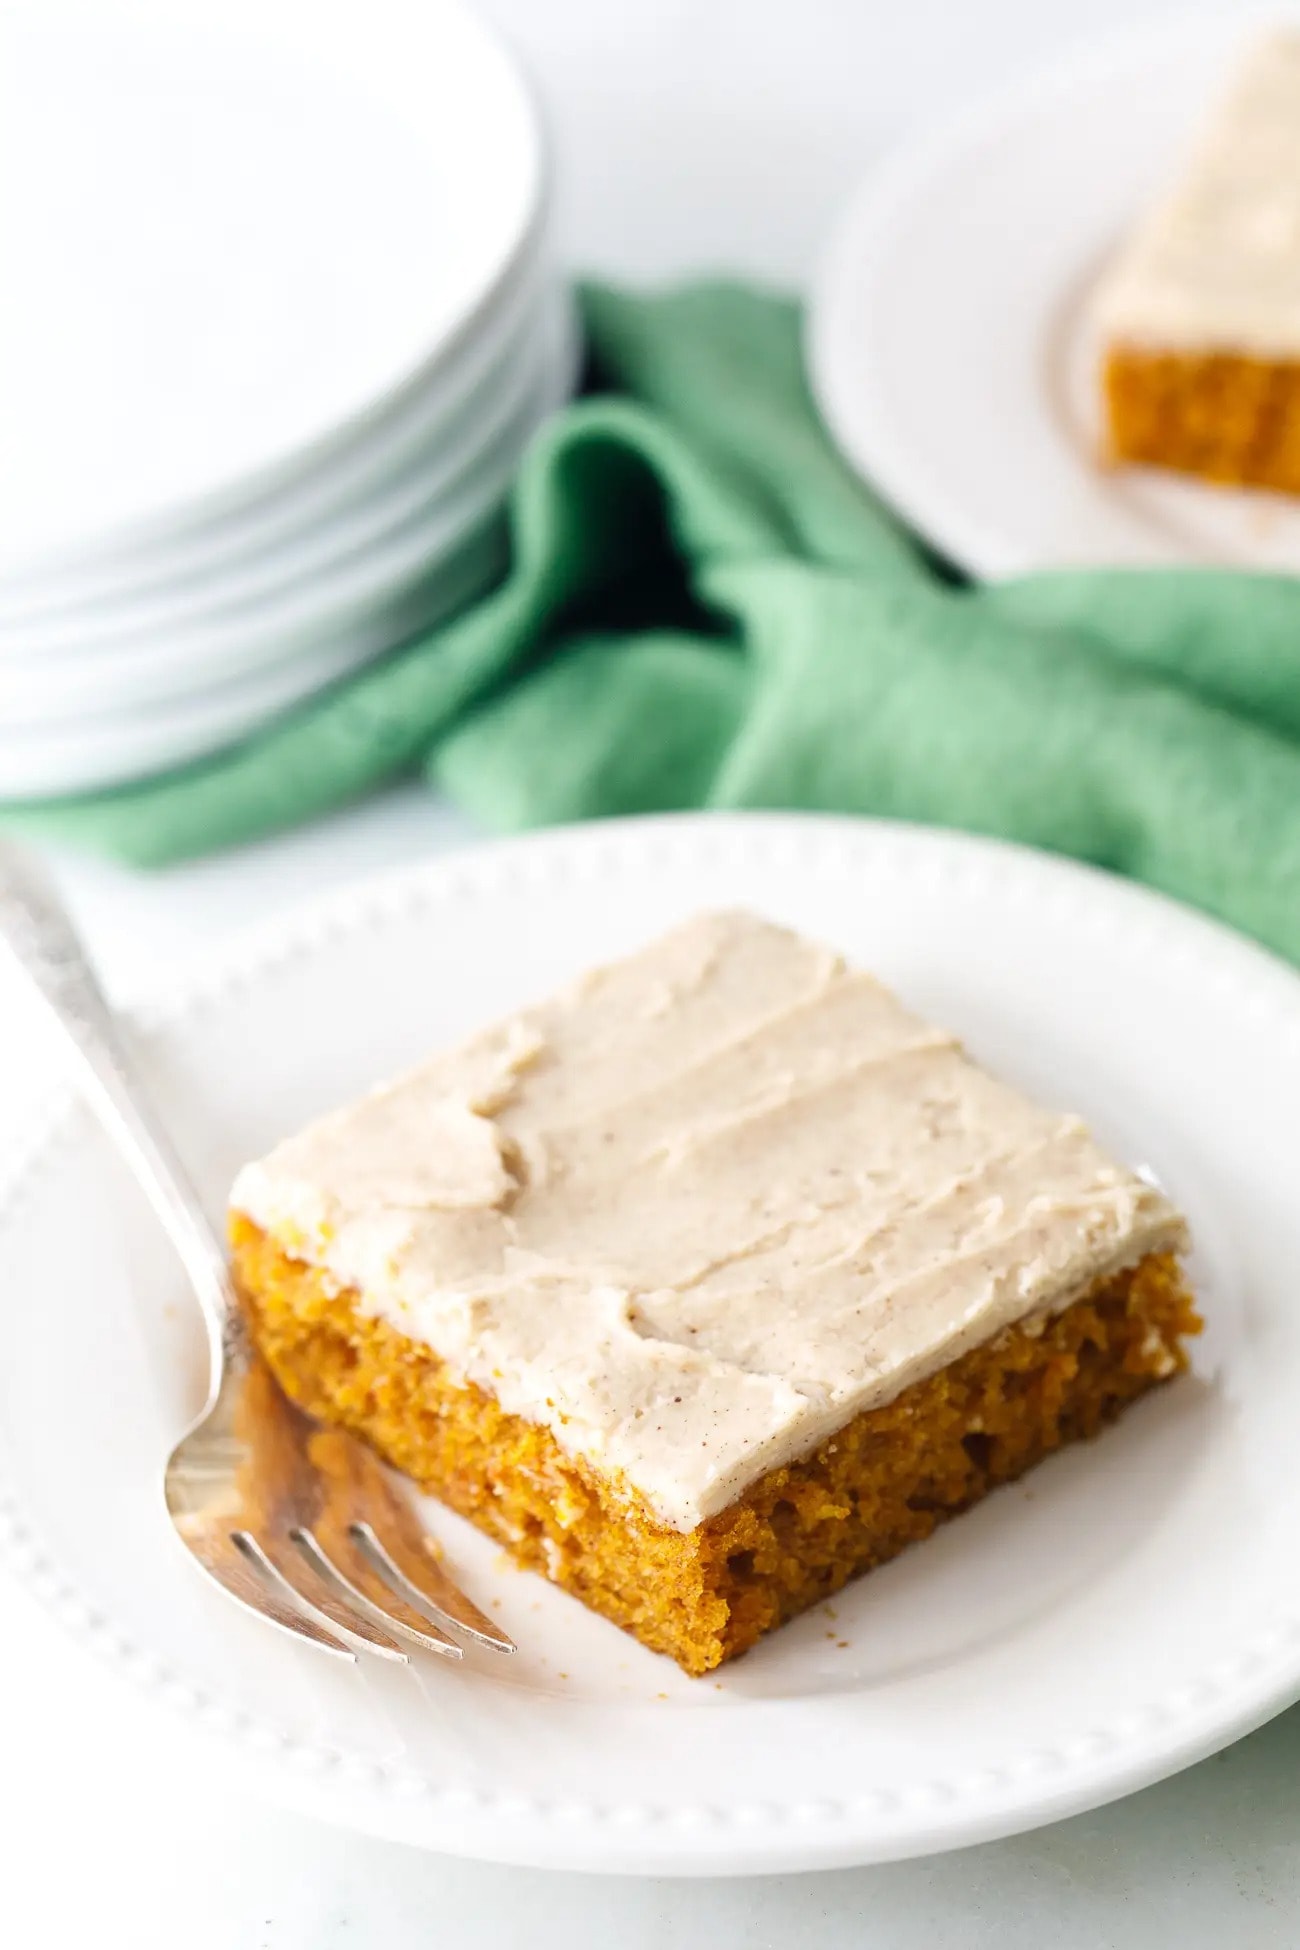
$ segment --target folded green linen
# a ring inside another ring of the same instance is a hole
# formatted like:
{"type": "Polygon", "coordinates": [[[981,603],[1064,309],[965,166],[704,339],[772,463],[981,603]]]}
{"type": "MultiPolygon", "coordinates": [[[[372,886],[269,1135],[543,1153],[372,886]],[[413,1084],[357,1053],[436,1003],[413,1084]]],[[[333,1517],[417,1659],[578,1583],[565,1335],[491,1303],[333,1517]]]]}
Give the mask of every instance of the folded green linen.
{"type": "Polygon", "coordinates": [[[802,372],[798,311],[789,301],[734,286],[708,284],[650,298],[594,287],[583,295],[597,388],[549,425],[528,454],[513,497],[513,562],[503,582],[479,605],[220,758],[108,795],[0,810],[2,823],[141,864],[162,864],[289,825],[416,768],[490,828],[511,829],[605,814],[695,806],[835,809],[941,823],[1048,847],[1131,875],[1218,915],[1300,962],[1300,580],[1208,570],[1054,572],[984,588],[959,586],[836,459],[810,405],[802,372]]]}

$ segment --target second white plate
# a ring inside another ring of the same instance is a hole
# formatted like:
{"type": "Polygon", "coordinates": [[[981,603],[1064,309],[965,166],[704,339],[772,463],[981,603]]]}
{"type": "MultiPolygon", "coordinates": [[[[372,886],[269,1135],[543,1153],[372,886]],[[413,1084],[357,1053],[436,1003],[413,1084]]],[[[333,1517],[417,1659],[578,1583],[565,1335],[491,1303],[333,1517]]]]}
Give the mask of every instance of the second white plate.
{"type": "MultiPolygon", "coordinates": [[[[1191,1216],[1207,1330],[1190,1377],[1138,1408],[1100,1442],[1065,1454],[708,1680],[693,1682],[537,1578],[511,1571],[493,1545],[431,1503],[427,1512],[460,1578],[520,1642],[518,1659],[345,1672],[262,1629],[202,1585],[168,1535],[158,1490],[161,1456],[202,1395],[201,1337],[167,1246],[89,1120],[62,1107],[0,1186],[0,1258],[11,1294],[0,1380],[0,1539],[24,1578],[83,1645],[187,1724],[199,1758],[231,1768],[244,1784],[341,1823],[443,1850],[562,1868],[715,1874],[868,1862],[971,1843],[1099,1804],[1208,1754],[1300,1694],[1300,1311],[1294,1303],[1300,1236],[1294,1165],[1300,1134],[1300,980],[1245,942],[1142,890],[1043,856],[943,833],[823,818],[696,816],[578,829],[482,849],[336,896],[208,959],[200,978],[139,1022],[147,1071],[217,1216],[236,1165],[306,1118],[701,906],[744,902],[833,942],[964,1035],[976,1054],[1043,1097],[1081,1110],[1109,1144],[1162,1177],[1191,1216]]],[[[7,995],[3,1033],[26,1036],[25,1018],[7,995]]]]}
{"type": "Polygon", "coordinates": [[[1102,467],[1095,355],[1087,324],[1089,292],[1124,231],[1180,165],[1183,150],[1254,30],[1250,8],[1228,21],[1144,31],[1017,85],[931,137],[907,146],[866,180],[835,234],[813,293],[808,345],[812,382],[828,425],[848,458],[943,554],[974,575],[991,578],[1060,566],[1204,563],[1300,572],[1300,505],[1277,496],[1216,488],[1147,470],[1102,467]]]}

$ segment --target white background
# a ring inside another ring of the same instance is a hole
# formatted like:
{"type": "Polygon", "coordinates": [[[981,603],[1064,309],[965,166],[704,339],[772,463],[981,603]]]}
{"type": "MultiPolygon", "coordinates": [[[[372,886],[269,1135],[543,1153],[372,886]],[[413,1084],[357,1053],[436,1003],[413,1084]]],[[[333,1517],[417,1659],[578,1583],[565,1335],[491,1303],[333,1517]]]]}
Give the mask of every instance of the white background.
{"type": "MultiPolygon", "coordinates": [[[[808,1944],[887,1950],[1141,1950],[1166,1943],[1243,1950],[1300,1943],[1300,1710],[1183,1777],[1111,1809],[1011,1842],[891,1868],[740,1884],[605,1881],[477,1867],[340,1836],[251,1802],[235,1788],[194,1780],[180,1737],[61,1642],[26,1597],[0,1582],[0,1890],[7,1940],[25,1950],[84,1943],[110,1950],[401,1950],[459,1944],[732,1950],[808,1944]]],[[[523,51],[540,86],[558,157],[568,255],[583,267],[637,279],[730,268],[790,285],[805,277],[834,209],[872,158],[899,134],[1095,34],[1188,11],[1156,0],[486,0],[485,7],[523,51]]],[[[409,787],[291,837],[149,879],[64,860],[59,872],[114,988],[125,993],[159,985],[218,932],[338,880],[472,836],[456,814],[409,787]]],[[[23,1092],[22,1049],[9,1013],[0,1019],[7,1097],[23,1092]]]]}

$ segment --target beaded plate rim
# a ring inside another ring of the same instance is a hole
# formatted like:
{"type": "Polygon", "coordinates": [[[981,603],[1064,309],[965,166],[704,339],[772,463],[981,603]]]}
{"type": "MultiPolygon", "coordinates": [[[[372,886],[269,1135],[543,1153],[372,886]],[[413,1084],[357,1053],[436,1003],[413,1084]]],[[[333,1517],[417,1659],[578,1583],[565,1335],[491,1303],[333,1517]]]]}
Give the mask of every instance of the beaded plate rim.
{"type": "MultiPolygon", "coordinates": [[[[122,1632],[92,1606],[25,1517],[18,1494],[0,1473],[0,1559],[70,1637],[203,1737],[211,1760],[225,1761],[283,1803],[366,1831],[469,1856],[540,1866],[684,1874],[752,1873],[892,1860],[1007,1835],[1114,1800],[1217,1751],[1300,1698],[1300,1611],[1270,1617],[1234,1654],[1145,1708],[1060,1746],[1031,1749],[1004,1766],[905,1787],[822,1799],[626,1804],[478,1791],[309,1741],[229,1705],[122,1632]]],[[[1072,861],[945,829],[808,814],[662,815],[605,822],[478,845],[348,884],[270,921],[227,938],[197,973],[126,1013],[145,1032],[175,1029],[226,1003],[241,987],[384,919],[399,920],[421,906],[498,894],[520,877],[531,884],[699,859],[702,850],[720,864],[731,854],[840,878],[849,873],[925,875],[938,884],[997,885],[999,896],[1064,907],[1073,925],[1101,934],[1121,926],[1130,943],[1137,932],[1166,963],[1195,960],[1199,977],[1300,1048],[1300,981],[1286,965],[1221,925],[1148,890],[1072,861]]],[[[21,1144],[9,1146],[0,1169],[0,1237],[75,1129],[72,1098],[59,1091],[21,1144]]]]}

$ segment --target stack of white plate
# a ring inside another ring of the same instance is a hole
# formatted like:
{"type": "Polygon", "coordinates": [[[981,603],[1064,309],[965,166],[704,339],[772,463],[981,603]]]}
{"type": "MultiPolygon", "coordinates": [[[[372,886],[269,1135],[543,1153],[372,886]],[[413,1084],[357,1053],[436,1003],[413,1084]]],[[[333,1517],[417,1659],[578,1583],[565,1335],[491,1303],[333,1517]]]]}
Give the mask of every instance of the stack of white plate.
{"type": "Polygon", "coordinates": [[[573,319],[549,256],[545,159],[535,108],[512,62],[481,24],[452,0],[4,0],[0,30],[0,244],[6,288],[0,316],[0,797],[58,794],[139,778],[220,749],[444,618],[483,589],[503,565],[505,498],[525,444],[570,390],[577,358],[573,319]]]}

